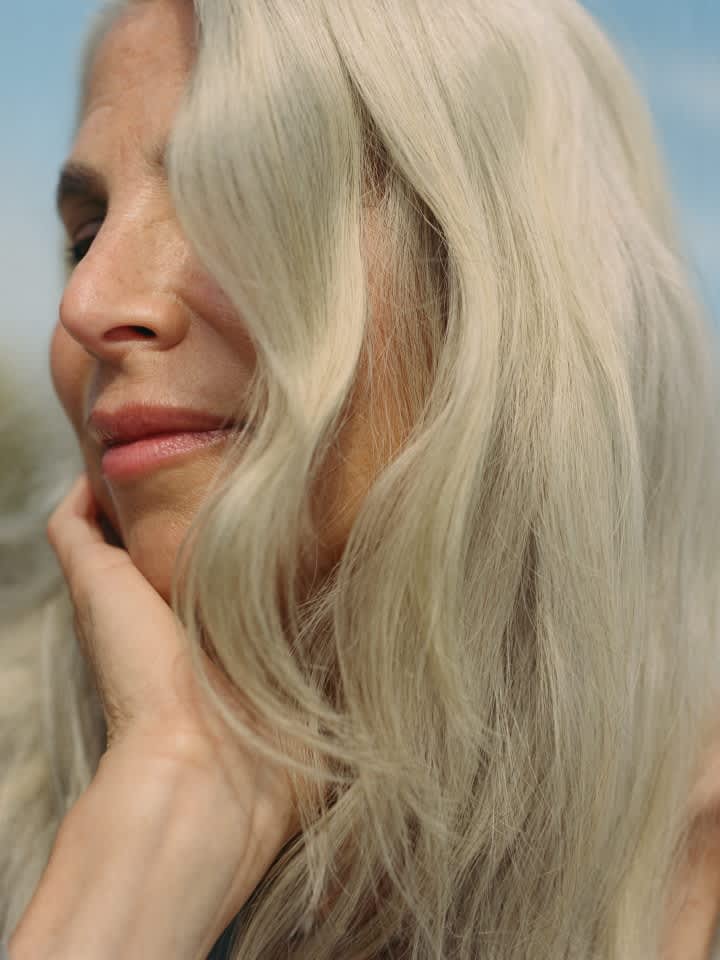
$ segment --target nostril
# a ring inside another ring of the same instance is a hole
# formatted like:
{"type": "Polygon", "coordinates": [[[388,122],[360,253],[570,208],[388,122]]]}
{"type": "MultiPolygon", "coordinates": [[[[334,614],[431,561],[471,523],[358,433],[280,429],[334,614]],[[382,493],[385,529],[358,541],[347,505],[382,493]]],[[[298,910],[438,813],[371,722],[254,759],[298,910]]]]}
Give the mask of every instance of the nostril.
{"type": "Polygon", "coordinates": [[[104,339],[107,341],[112,341],[141,339],[145,340],[155,336],[154,331],[149,328],[142,326],[126,326],[122,327],[117,327],[105,334],[104,339]]]}

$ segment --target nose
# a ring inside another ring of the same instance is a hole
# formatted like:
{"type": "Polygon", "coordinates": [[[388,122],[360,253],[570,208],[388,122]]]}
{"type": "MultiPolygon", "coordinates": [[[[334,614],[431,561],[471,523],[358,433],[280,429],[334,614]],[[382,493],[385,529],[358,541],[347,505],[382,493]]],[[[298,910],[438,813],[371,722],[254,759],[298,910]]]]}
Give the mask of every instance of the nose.
{"type": "Polygon", "coordinates": [[[173,292],[168,282],[168,271],[155,271],[147,265],[142,269],[131,263],[121,264],[99,248],[100,242],[97,238],[90,251],[77,266],[68,281],[59,307],[59,320],[69,335],[98,360],[117,363],[131,350],[167,351],[185,339],[190,322],[190,312],[173,292]]]}

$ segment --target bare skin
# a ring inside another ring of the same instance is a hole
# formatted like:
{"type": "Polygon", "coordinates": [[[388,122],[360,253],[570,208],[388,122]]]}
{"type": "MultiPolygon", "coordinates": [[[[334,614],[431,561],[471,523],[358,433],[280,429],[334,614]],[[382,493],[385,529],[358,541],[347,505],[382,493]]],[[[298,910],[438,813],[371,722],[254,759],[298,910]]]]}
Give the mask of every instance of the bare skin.
{"type": "Polygon", "coordinates": [[[698,845],[685,878],[681,878],[679,885],[682,907],[666,942],[663,960],[710,960],[709,952],[717,925],[720,920],[720,831],[715,827],[696,838],[698,845]]]}
{"type": "MultiPolygon", "coordinates": [[[[111,411],[130,402],[190,406],[222,414],[232,409],[248,382],[256,359],[241,319],[197,259],[174,214],[164,171],[152,160],[169,133],[192,61],[192,9],[176,0],[155,0],[135,6],[112,28],[95,61],[85,113],[69,159],[94,168],[107,184],[105,202],[73,196],[60,210],[71,243],[79,245],[83,256],[68,281],[51,345],[51,370],[57,393],[78,437],[87,474],[54,516],[49,532],[76,601],[84,647],[99,675],[105,676],[107,702],[121,699],[127,706],[119,724],[117,713],[108,716],[113,743],[100,774],[59,840],[39,892],[11,941],[12,960],[41,955],[57,958],[86,956],[82,921],[74,927],[66,919],[106,883],[107,871],[126,878],[126,888],[113,889],[113,913],[103,917],[104,899],[88,900],[107,957],[114,935],[120,957],[134,935],[134,955],[180,957],[171,936],[182,932],[188,958],[203,957],[295,828],[292,796],[283,780],[271,780],[257,800],[263,837],[237,837],[234,814],[243,779],[209,776],[196,802],[180,807],[178,854],[158,861],[157,884],[140,890],[140,900],[153,903],[143,925],[137,923],[138,887],[151,847],[128,849],[121,839],[141,828],[122,783],[145,784],[148,810],[162,823],[199,766],[215,770],[218,744],[184,700],[168,700],[170,668],[181,654],[167,602],[176,552],[218,464],[219,450],[207,447],[177,465],[132,482],[109,483],[100,468],[102,450],[86,429],[87,416],[96,403],[111,411]],[[207,889],[207,908],[213,923],[187,917],[188,929],[177,931],[187,903],[197,902],[199,876],[220,876],[232,895],[207,889]],[[88,859],[86,837],[92,823],[105,839],[112,823],[120,830],[112,863],[88,859]],[[233,823],[233,829],[205,861],[193,838],[203,837],[208,815],[218,825],[233,823]],[[140,676],[127,636],[158,650],[157,673],[140,676]],[[191,863],[186,901],[180,888],[164,901],[162,878],[172,875],[183,881],[180,863],[191,863]],[[113,526],[120,548],[105,544],[97,524],[100,514],[113,526]],[[148,776],[161,753],[167,760],[168,777],[148,776]],[[68,902],[68,870],[75,871],[77,897],[68,902]],[[131,918],[126,929],[116,926],[123,902],[131,918]],[[97,562],[76,561],[90,551],[97,562]]],[[[387,422],[387,409],[399,418],[390,388],[382,395],[383,411],[369,409],[362,378],[336,458],[329,464],[322,494],[325,520],[319,569],[327,568],[342,549],[359,504],[379,465],[370,456],[366,422],[387,422]]],[[[717,830],[706,833],[687,877],[679,878],[678,889],[687,902],[670,934],[664,960],[706,960],[720,904],[720,843],[717,830]]],[[[257,773],[252,758],[232,756],[226,766],[251,778],[257,773]]],[[[373,290],[378,337],[386,325],[378,290],[373,290]]]]}
{"type": "MultiPolygon", "coordinates": [[[[248,385],[255,358],[241,318],[199,263],[176,218],[163,168],[155,161],[169,133],[192,59],[191,5],[172,0],[155,0],[130,7],[103,41],[93,64],[85,110],[68,162],[92,170],[102,194],[69,192],[59,211],[79,261],[67,283],[51,345],[51,370],[57,394],[76,432],[85,463],[84,473],[50,519],[47,535],[58,556],[75,608],[78,640],[95,676],[108,727],[108,746],[93,781],[63,823],[41,882],[9,943],[12,959],[144,956],[200,960],[251,893],[281,849],[299,830],[296,801],[289,779],[236,741],[204,707],[178,624],[168,603],[176,552],[219,465],[219,448],[207,447],[139,478],[110,481],[101,470],[102,447],[88,429],[87,418],[96,405],[111,413],[130,403],[188,407],[227,417],[248,385]]],[[[329,567],[341,551],[362,498],[377,469],[367,423],[394,421],[394,393],[377,382],[372,410],[362,376],[347,421],[316,492],[323,520],[315,574],[329,567]]],[[[205,663],[218,693],[263,736],[273,737],[245,712],[241,692],[230,688],[220,671],[205,663]]],[[[371,284],[378,334],[383,330],[382,302],[371,284]]]]}
{"type": "Polygon", "coordinates": [[[665,935],[664,950],[661,960],[710,960],[709,953],[715,932],[720,922],[720,727],[710,734],[688,804],[690,819],[695,825],[687,849],[687,863],[675,879],[675,885],[668,914],[668,929],[665,935]]]}
{"type": "MultiPolygon", "coordinates": [[[[192,61],[192,5],[170,0],[156,0],[131,7],[104,41],[95,60],[85,112],[68,161],[92,167],[106,180],[107,203],[70,196],[60,212],[71,244],[79,244],[82,258],[68,279],[51,345],[51,371],[56,391],[78,437],[95,497],[139,569],[167,600],[176,551],[219,464],[219,448],[207,448],[175,468],[166,468],[133,483],[109,483],[100,471],[101,450],[87,430],[86,420],[95,404],[109,411],[132,402],[193,407],[228,416],[247,387],[255,362],[253,346],[226,296],[203,268],[182,231],[171,202],[166,175],[155,160],[170,131],[192,61]]],[[[327,570],[342,550],[360,503],[378,467],[370,452],[367,422],[400,422],[392,386],[373,393],[383,407],[373,411],[361,376],[347,422],[318,492],[322,525],[318,570],[327,570]]],[[[387,316],[375,285],[371,281],[376,333],[382,343],[387,316]]]]}

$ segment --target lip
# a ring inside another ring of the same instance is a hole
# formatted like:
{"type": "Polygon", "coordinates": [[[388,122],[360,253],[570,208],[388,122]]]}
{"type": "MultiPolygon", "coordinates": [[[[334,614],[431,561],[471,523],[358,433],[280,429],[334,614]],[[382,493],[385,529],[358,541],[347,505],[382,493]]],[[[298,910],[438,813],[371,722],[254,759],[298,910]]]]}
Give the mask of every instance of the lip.
{"type": "Polygon", "coordinates": [[[146,474],[159,467],[177,461],[191,452],[220,442],[229,436],[231,430],[215,430],[213,431],[168,433],[150,437],[146,437],[131,443],[121,444],[108,448],[103,455],[101,463],[102,472],[110,481],[132,479],[146,474]]]}
{"type": "Polygon", "coordinates": [[[228,437],[231,431],[240,427],[227,417],[187,408],[149,406],[138,404],[123,407],[113,412],[94,409],[88,421],[89,432],[105,448],[102,460],[102,472],[108,479],[115,480],[134,478],[182,458],[197,450],[220,442],[228,437]]]}

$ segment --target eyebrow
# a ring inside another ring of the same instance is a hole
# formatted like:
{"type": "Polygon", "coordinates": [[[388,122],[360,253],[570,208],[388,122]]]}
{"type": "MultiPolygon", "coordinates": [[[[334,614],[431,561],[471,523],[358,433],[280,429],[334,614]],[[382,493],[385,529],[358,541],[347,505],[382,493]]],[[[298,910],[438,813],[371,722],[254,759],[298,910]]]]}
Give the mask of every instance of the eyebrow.
{"type": "Polygon", "coordinates": [[[69,162],[62,167],[56,189],[56,206],[58,213],[62,213],[63,208],[69,199],[89,200],[98,203],[105,203],[107,199],[107,186],[104,178],[97,170],[86,164],[75,162],[69,162]]]}
{"type": "MultiPolygon", "coordinates": [[[[60,215],[66,203],[72,199],[92,202],[98,204],[106,204],[108,195],[107,183],[104,176],[91,165],[71,160],[62,167],[55,192],[55,202],[57,211],[60,215]]],[[[146,159],[150,170],[156,173],[167,174],[167,142],[162,142],[155,145],[146,159]]]]}

